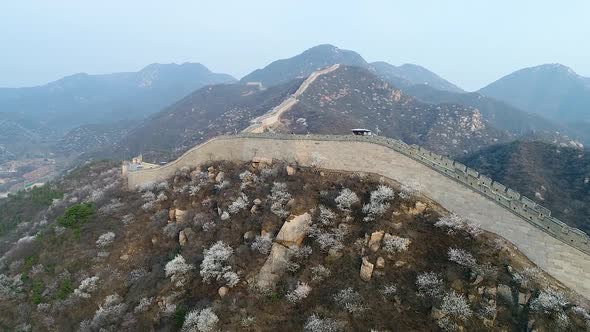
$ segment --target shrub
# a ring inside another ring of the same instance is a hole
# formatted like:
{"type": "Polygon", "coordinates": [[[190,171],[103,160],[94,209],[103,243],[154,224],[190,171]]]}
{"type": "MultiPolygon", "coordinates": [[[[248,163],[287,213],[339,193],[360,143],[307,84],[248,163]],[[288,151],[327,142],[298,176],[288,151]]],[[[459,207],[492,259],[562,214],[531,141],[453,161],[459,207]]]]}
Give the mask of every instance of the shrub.
{"type": "Polygon", "coordinates": [[[397,286],[392,284],[387,284],[389,285],[384,285],[380,290],[380,292],[382,295],[384,299],[389,299],[393,297],[393,296],[397,294],[397,286]]]}
{"type": "Polygon", "coordinates": [[[447,228],[447,233],[452,234],[457,231],[464,231],[471,235],[471,236],[475,237],[481,234],[481,230],[476,226],[463,220],[463,219],[456,214],[450,214],[440,218],[436,223],[435,221],[435,227],[443,228],[447,228]]]}
{"type": "Polygon", "coordinates": [[[382,215],[389,209],[390,205],[389,201],[393,199],[395,195],[394,191],[390,187],[383,185],[379,185],[377,189],[371,192],[370,197],[370,203],[363,205],[363,211],[367,216],[363,219],[366,221],[371,221],[378,217],[382,215]]]}
{"type": "Polygon", "coordinates": [[[21,274],[17,275],[11,278],[4,274],[0,274],[0,299],[9,299],[17,296],[22,291],[23,283],[21,279],[21,274]]]}
{"type": "Polygon", "coordinates": [[[190,264],[187,264],[183,256],[178,254],[177,256],[166,264],[165,269],[165,273],[166,277],[170,277],[177,287],[182,287],[186,281],[186,277],[189,272],[194,269],[194,266],[190,264]]]}
{"type": "Polygon", "coordinates": [[[344,188],[340,193],[340,194],[335,200],[339,209],[346,212],[350,212],[351,206],[359,202],[359,200],[358,196],[354,192],[347,188],[344,188]]]}
{"type": "Polygon", "coordinates": [[[134,313],[141,313],[147,311],[151,305],[153,301],[153,298],[151,298],[143,297],[138,304],[134,309],[134,313]]]}
{"type": "Polygon", "coordinates": [[[389,253],[394,253],[398,252],[407,251],[411,241],[410,239],[406,238],[399,237],[395,235],[390,235],[392,236],[386,236],[383,242],[383,250],[389,253]]]}
{"type": "Polygon", "coordinates": [[[334,297],[334,300],[336,304],[345,310],[350,314],[357,315],[363,312],[367,309],[363,302],[362,296],[351,287],[339,291],[334,297]]]}
{"type": "Polygon", "coordinates": [[[538,296],[532,301],[530,306],[533,311],[541,312],[549,314],[552,313],[557,313],[563,311],[563,308],[567,306],[568,302],[563,294],[552,289],[548,289],[540,292],[538,296]]]}
{"type": "Polygon", "coordinates": [[[215,314],[211,308],[207,308],[200,310],[194,310],[190,312],[186,315],[182,329],[183,332],[209,332],[214,330],[219,320],[218,316],[215,314]]]}
{"type": "Polygon", "coordinates": [[[63,300],[67,298],[74,290],[73,285],[70,279],[66,277],[62,282],[56,294],[56,297],[61,300],[63,300]]]}
{"type": "Polygon", "coordinates": [[[288,293],[287,293],[286,297],[287,301],[293,304],[295,304],[300,302],[308,296],[312,289],[307,283],[302,282],[298,282],[298,284],[296,288],[292,291],[288,293]]]}
{"type": "Polygon", "coordinates": [[[263,236],[259,235],[257,235],[251,245],[251,249],[257,251],[262,254],[267,256],[270,252],[272,247],[273,242],[270,235],[268,233],[263,236]]]}
{"type": "Polygon", "coordinates": [[[95,206],[91,203],[83,203],[79,204],[76,204],[68,208],[64,213],[64,214],[57,219],[59,224],[64,227],[73,228],[77,227],[82,224],[88,221],[93,216],[95,212],[95,206]]]}
{"type": "Polygon", "coordinates": [[[320,264],[315,266],[311,268],[312,277],[312,281],[317,282],[323,281],[323,280],[331,276],[331,271],[327,268],[324,266],[320,264]]]}
{"type": "Polygon", "coordinates": [[[122,298],[117,294],[113,294],[106,297],[103,303],[95,313],[92,321],[81,323],[81,331],[83,326],[87,327],[89,330],[104,331],[112,330],[116,327],[114,325],[122,319],[127,307],[126,303],[122,303],[122,298]]]}
{"type": "Polygon", "coordinates": [[[450,261],[454,262],[464,267],[470,268],[474,268],[478,265],[475,259],[472,254],[462,249],[449,248],[448,252],[448,256],[450,261]]]}
{"type": "Polygon", "coordinates": [[[291,194],[287,192],[287,185],[284,183],[274,182],[271,190],[271,194],[268,196],[272,203],[271,206],[271,212],[281,218],[288,217],[289,213],[285,208],[285,206],[291,198],[291,194]]]}
{"type": "Polygon", "coordinates": [[[240,195],[228,208],[228,212],[231,214],[235,214],[244,209],[247,208],[248,204],[248,198],[244,193],[240,193],[240,195]]]}
{"type": "Polygon", "coordinates": [[[94,276],[85,279],[81,282],[78,288],[74,290],[74,295],[77,296],[81,298],[90,298],[92,292],[93,293],[97,288],[97,282],[99,281],[99,277],[98,276],[94,276]]]}
{"type": "Polygon", "coordinates": [[[236,273],[231,272],[231,267],[226,263],[233,254],[233,249],[222,241],[218,241],[208,249],[204,250],[204,258],[201,264],[200,274],[205,282],[209,283],[214,280],[218,281],[221,280],[225,280],[228,286],[233,287],[239,282],[239,278],[236,273]]]}
{"type": "Polygon", "coordinates": [[[443,298],[441,306],[441,310],[445,315],[457,320],[465,321],[472,316],[472,311],[467,301],[463,295],[457,294],[454,290],[447,293],[443,298]]]}
{"type": "Polygon", "coordinates": [[[112,232],[108,232],[99,236],[98,240],[96,242],[97,247],[102,248],[103,248],[112,244],[115,238],[115,234],[112,232]]]}
{"type": "Polygon", "coordinates": [[[304,326],[304,332],[336,332],[341,330],[341,325],[336,320],[329,318],[320,318],[317,314],[312,314],[307,320],[304,326]]]}
{"type": "Polygon", "coordinates": [[[423,272],[417,276],[416,284],[418,289],[418,295],[426,297],[437,297],[441,295],[443,291],[444,285],[443,280],[439,278],[439,275],[433,272],[423,272]]]}
{"type": "Polygon", "coordinates": [[[327,207],[323,206],[325,205],[320,205],[319,208],[320,213],[319,214],[318,220],[322,225],[326,225],[327,226],[332,225],[336,217],[336,215],[332,210],[327,207]]]}

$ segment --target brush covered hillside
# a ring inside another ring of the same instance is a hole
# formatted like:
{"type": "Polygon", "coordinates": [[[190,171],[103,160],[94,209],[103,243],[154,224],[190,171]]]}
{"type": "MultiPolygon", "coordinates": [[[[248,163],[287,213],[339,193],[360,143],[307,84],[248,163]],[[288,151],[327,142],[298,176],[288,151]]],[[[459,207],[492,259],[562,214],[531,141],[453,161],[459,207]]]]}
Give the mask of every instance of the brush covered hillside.
{"type": "Polygon", "coordinates": [[[590,124],[590,78],[584,77],[577,74],[572,69],[560,64],[547,64],[519,70],[500,79],[483,88],[479,91],[481,94],[503,100],[524,110],[541,115],[553,120],[565,123],[585,122],[590,124]]]}
{"type": "Polygon", "coordinates": [[[553,215],[568,224],[581,229],[590,235],[590,152],[586,150],[562,147],[540,142],[517,141],[508,144],[504,144],[491,147],[464,158],[463,163],[518,191],[551,210],[553,215]]]}
{"type": "Polygon", "coordinates": [[[296,91],[301,81],[292,82],[266,89],[260,90],[258,86],[237,84],[211,86],[200,89],[160,112],[152,116],[129,132],[118,142],[103,153],[110,156],[120,157],[143,153],[146,160],[160,161],[174,159],[190,148],[206,140],[219,135],[236,133],[250,125],[250,120],[267,112],[280,103],[290,95],[296,91]]]}
{"type": "Polygon", "coordinates": [[[482,95],[478,93],[457,93],[436,89],[428,85],[421,84],[411,86],[403,89],[404,93],[414,96],[422,101],[435,104],[444,103],[452,103],[477,108],[488,121],[492,125],[497,128],[511,132],[517,135],[535,136],[539,139],[555,143],[568,142],[566,134],[570,134],[574,138],[578,138],[577,132],[564,126],[535,114],[523,111],[502,101],[482,95]]]}
{"type": "Polygon", "coordinates": [[[385,62],[380,61],[378,62],[373,62],[369,65],[375,72],[379,76],[383,79],[390,82],[399,88],[407,87],[415,85],[423,84],[438,90],[459,93],[465,92],[463,90],[452,83],[442,78],[436,74],[423,67],[413,64],[406,64],[399,66],[395,66],[385,62]]]}
{"type": "Polygon", "coordinates": [[[334,72],[321,76],[312,83],[292,109],[284,114],[281,119],[283,130],[296,133],[349,134],[351,128],[366,128],[374,131],[381,135],[400,139],[410,144],[418,144],[443,154],[458,155],[500,142],[508,141],[513,136],[509,133],[492,127],[477,109],[470,108],[455,104],[447,104],[433,105],[422,102],[382,80],[371,72],[363,68],[342,66],[334,72]]]}
{"type": "MultiPolygon", "coordinates": [[[[397,330],[412,331],[504,331],[508,330],[581,331],[590,328],[587,304],[529,263],[513,246],[462,221],[460,217],[447,214],[440,206],[405,188],[369,175],[335,173],[280,164],[235,164],[223,162],[192,169],[181,169],[170,179],[133,191],[124,190],[118,169],[107,163],[94,163],[75,171],[50,187],[51,192],[62,193],[53,198],[46,191],[43,204],[27,210],[31,215],[2,236],[0,267],[0,326],[3,330],[84,331],[321,331],[397,330]]],[[[33,197],[21,196],[10,204],[27,207],[33,197]]],[[[12,217],[2,209],[2,218],[12,217]]]]}

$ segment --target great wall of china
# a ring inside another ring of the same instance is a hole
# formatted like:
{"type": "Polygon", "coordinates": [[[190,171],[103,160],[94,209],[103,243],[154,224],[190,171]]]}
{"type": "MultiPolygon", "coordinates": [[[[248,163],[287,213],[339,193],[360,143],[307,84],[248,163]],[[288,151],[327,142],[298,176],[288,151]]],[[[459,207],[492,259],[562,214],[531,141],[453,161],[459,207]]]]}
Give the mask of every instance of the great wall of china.
{"type": "MultiPolygon", "coordinates": [[[[176,160],[161,167],[132,171],[123,166],[130,189],[147,183],[161,181],[173,176],[177,169],[187,166],[195,166],[216,160],[251,161],[257,159],[275,159],[310,167],[314,158],[321,158],[321,167],[329,170],[375,173],[403,184],[418,185],[420,192],[447,209],[475,223],[485,230],[499,235],[511,242],[533,262],[565,285],[590,299],[590,238],[584,232],[568,226],[552,216],[550,211],[515,191],[457,162],[414,145],[410,145],[398,140],[375,136],[299,135],[259,134],[278,122],[279,116],[297,102],[295,94],[263,117],[253,120],[254,124],[238,135],[217,137],[191,149],[176,160]]],[[[338,66],[333,66],[304,81],[298,92],[322,74],[335,70],[338,66]]]]}

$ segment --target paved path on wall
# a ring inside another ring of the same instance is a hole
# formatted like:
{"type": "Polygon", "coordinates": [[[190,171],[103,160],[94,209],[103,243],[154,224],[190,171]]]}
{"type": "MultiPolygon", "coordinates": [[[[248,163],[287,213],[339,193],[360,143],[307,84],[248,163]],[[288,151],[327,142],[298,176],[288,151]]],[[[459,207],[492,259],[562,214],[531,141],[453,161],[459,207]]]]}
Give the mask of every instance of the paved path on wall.
{"type": "Polygon", "coordinates": [[[270,111],[258,117],[250,122],[254,123],[241,132],[258,133],[262,133],[265,129],[273,126],[277,124],[281,115],[291,109],[298,101],[298,99],[317,78],[323,75],[333,71],[339,68],[340,64],[336,64],[329,67],[312,73],[299,87],[296,92],[283,101],[282,103],[275,107],[270,111]]]}
{"type": "Polygon", "coordinates": [[[482,229],[498,234],[512,243],[532,261],[562,283],[585,297],[590,299],[590,256],[566,244],[546,233],[480,194],[413,159],[384,146],[368,142],[352,141],[339,141],[337,137],[320,140],[287,135],[283,138],[261,137],[219,137],[190,150],[179,159],[163,167],[129,173],[128,178],[130,186],[137,186],[147,182],[160,180],[173,175],[175,170],[184,166],[192,166],[213,160],[250,161],[256,156],[283,160],[309,166],[313,154],[322,156],[322,168],[347,171],[371,172],[390,178],[404,184],[418,186],[421,192],[447,209],[478,224],[482,229]]]}

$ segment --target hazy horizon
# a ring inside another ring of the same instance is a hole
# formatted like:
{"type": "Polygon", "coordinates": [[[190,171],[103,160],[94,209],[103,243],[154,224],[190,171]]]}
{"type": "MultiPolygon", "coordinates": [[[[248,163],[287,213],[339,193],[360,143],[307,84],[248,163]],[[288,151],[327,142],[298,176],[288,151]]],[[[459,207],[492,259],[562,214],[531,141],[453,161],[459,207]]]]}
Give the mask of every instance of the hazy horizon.
{"type": "Polygon", "coordinates": [[[75,73],[103,74],[115,72],[136,71],[151,63],[168,63],[199,62],[215,72],[226,73],[238,78],[277,59],[288,58],[319,44],[330,44],[357,52],[368,61],[385,61],[395,65],[414,63],[425,67],[468,91],[476,90],[515,70],[547,63],[562,63],[583,76],[590,76],[589,50],[584,35],[590,28],[585,16],[590,10],[590,2],[574,1],[558,8],[547,1],[524,1],[517,3],[498,1],[487,4],[460,0],[441,3],[434,1],[418,1],[411,3],[376,1],[366,4],[327,1],[320,4],[308,0],[295,3],[217,1],[216,5],[181,1],[174,3],[146,3],[137,1],[89,3],[62,1],[46,3],[28,0],[0,5],[0,12],[5,14],[0,21],[2,43],[5,47],[0,65],[0,87],[16,87],[41,85],[75,73]]]}

